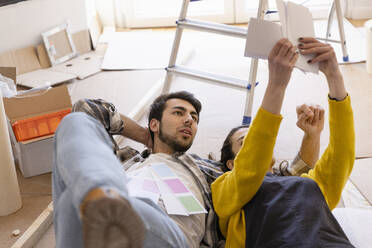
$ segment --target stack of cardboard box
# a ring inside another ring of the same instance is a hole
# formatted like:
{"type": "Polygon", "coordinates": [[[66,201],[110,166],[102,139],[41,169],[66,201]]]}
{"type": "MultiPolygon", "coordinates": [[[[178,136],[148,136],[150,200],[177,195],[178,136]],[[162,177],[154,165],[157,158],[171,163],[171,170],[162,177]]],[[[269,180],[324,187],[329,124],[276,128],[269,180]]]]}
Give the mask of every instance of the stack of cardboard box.
{"type": "MultiPolygon", "coordinates": [[[[69,93],[66,85],[62,85],[50,89],[33,93],[29,95],[24,95],[21,97],[3,98],[5,111],[9,121],[9,131],[15,160],[25,178],[46,173],[51,171],[53,160],[53,133],[21,141],[17,140],[11,125],[18,121],[33,118],[47,114],[59,112],[67,109],[71,109],[71,102],[69,93]]],[[[16,81],[16,67],[0,67],[0,74],[9,77],[15,81],[16,81]]]]}
{"type": "MultiPolygon", "coordinates": [[[[0,74],[9,78],[13,79],[18,88],[38,88],[44,86],[57,86],[46,90],[37,91],[30,94],[3,99],[6,114],[9,121],[9,129],[15,161],[25,178],[46,173],[51,171],[53,160],[53,139],[56,123],[49,123],[51,124],[47,129],[45,121],[38,126],[43,130],[30,130],[35,127],[26,126],[32,134],[21,137],[13,126],[22,122],[30,122],[54,114],[60,114],[67,110],[71,109],[71,99],[67,87],[64,83],[68,83],[75,79],[83,79],[101,71],[101,65],[103,56],[92,51],[92,42],[98,38],[91,37],[89,30],[83,30],[72,35],[72,39],[79,56],[65,62],[52,67],[43,43],[35,47],[32,46],[7,52],[0,54],[0,74]]],[[[97,37],[101,32],[101,28],[98,26],[97,37]]],[[[67,113],[57,117],[60,119],[67,113]]]]}
{"type": "Polygon", "coordinates": [[[35,47],[31,46],[29,47],[18,49],[0,54],[0,67],[17,67],[17,80],[15,84],[29,88],[33,88],[48,85],[55,85],[70,81],[77,78],[82,79],[101,71],[102,55],[97,54],[92,51],[90,34],[88,30],[83,30],[72,35],[73,42],[79,55],[73,59],[61,64],[52,67],[43,43],[35,47]]]}

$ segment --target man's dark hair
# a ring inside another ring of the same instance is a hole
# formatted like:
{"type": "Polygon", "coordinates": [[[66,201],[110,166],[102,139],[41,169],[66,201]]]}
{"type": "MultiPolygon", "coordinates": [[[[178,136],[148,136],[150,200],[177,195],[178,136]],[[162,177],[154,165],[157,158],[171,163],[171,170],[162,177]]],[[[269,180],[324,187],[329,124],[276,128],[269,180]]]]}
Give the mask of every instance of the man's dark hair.
{"type": "Polygon", "coordinates": [[[235,133],[236,132],[242,128],[247,128],[250,126],[248,125],[241,125],[231,129],[231,130],[224,141],[223,145],[221,149],[221,157],[220,162],[222,163],[221,168],[224,172],[229,171],[229,169],[226,164],[228,160],[233,159],[234,159],[235,155],[232,150],[232,145],[231,138],[235,133]]]}
{"type": "MultiPolygon", "coordinates": [[[[181,99],[189,102],[196,110],[198,117],[201,110],[201,102],[197,99],[196,99],[192,93],[185,91],[178,91],[180,92],[176,92],[162,95],[156,98],[152,104],[151,103],[150,110],[148,120],[148,124],[151,137],[154,142],[154,133],[151,131],[150,126],[150,121],[153,119],[157,119],[155,120],[161,121],[166,102],[171,99],[181,99]]],[[[198,121],[199,123],[199,118],[198,121]]]]}

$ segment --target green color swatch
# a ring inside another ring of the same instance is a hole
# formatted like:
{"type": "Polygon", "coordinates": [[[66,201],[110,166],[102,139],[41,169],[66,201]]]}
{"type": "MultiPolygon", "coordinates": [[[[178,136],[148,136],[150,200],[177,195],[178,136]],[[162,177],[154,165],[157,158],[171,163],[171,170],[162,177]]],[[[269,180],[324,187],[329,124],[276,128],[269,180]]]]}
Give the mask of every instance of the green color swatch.
{"type": "Polygon", "coordinates": [[[190,195],[186,195],[188,196],[180,196],[176,197],[180,200],[181,203],[189,213],[196,212],[202,212],[203,210],[203,209],[200,205],[198,201],[192,196],[190,195]]]}

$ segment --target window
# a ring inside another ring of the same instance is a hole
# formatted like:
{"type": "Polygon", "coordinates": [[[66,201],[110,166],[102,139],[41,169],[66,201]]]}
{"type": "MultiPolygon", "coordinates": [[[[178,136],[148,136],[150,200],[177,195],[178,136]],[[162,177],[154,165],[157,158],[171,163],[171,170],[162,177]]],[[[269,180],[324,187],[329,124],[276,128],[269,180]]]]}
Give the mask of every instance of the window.
{"type": "MultiPolygon", "coordinates": [[[[175,22],[178,18],[181,8],[183,0],[114,0],[118,9],[119,16],[126,27],[145,27],[168,26],[175,26],[175,22]]],[[[210,21],[224,23],[247,23],[250,17],[256,17],[259,3],[260,0],[202,0],[200,1],[190,2],[188,12],[188,17],[210,21]]],[[[314,19],[327,18],[333,0],[290,0],[296,3],[309,7],[313,14],[314,19]]],[[[269,10],[276,10],[276,0],[268,0],[269,10]]],[[[278,19],[278,14],[268,16],[272,20],[278,19]]]]}
{"type": "MultiPolygon", "coordinates": [[[[243,23],[248,21],[252,17],[256,17],[259,4],[259,0],[235,0],[236,4],[235,5],[235,23],[243,23]]],[[[293,2],[298,4],[302,4],[310,9],[312,12],[314,19],[327,18],[330,10],[331,5],[334,0],[290,0],[293,2]]],[[[276,0],[268,0],[269,10],[276,10],[276,0]]],[[[270,15],[271,19],[278,19],[278,14],[270,15]]]]}
{"type": "MultiPolygon", "coordinates": [[[[143,27],[166,26],[174,26],[180,12],[183,1],[181,0],[160,0],[156,1],[152,0],[122,0],[122,15],[125,16],[127,27],[143,27]]],[[[233,23],[234,21],[233,11],[234,1],[230,0],[204,0],[202,1],[190,2],[188,10],[188,17],[224,23],[233,23]]]]}

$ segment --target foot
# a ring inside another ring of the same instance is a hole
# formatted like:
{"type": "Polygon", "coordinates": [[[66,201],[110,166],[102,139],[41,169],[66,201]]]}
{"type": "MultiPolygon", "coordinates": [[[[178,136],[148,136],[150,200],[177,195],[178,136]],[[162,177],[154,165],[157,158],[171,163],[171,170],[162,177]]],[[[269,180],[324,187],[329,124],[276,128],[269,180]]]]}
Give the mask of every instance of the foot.
{"type": "Polygon", "coordinates": [[[141,218],[132,207],[128,200],[121,196],[114,190],[108,189],[96,188],[89,192],[80,206],[83,232],[83,237],[84,247],[89,248],[124,248],[129,247],[134,248],[143,246],[145,235],[144,225],[141,218]]]}
{"type": "Polygon", "coordinates": [[[102,123],[105,128],[110,135],[118,135],[122,134],[124,126],[123,120],[121,118],[114,105],[101,99],[81,99],[74,104],[72,108],[72,112],[84,112],[97,120],[102,123]]]}

